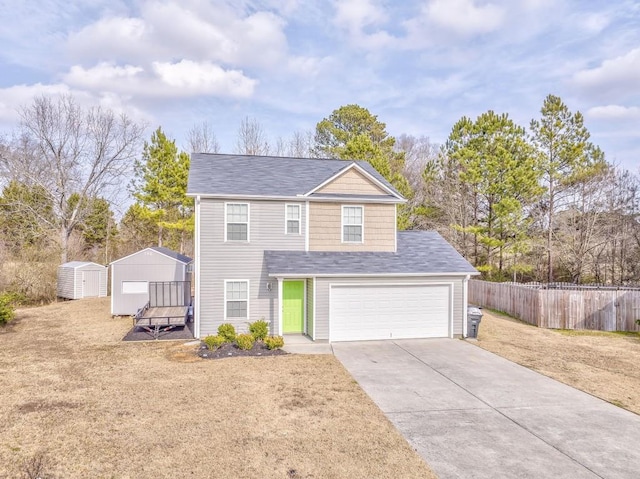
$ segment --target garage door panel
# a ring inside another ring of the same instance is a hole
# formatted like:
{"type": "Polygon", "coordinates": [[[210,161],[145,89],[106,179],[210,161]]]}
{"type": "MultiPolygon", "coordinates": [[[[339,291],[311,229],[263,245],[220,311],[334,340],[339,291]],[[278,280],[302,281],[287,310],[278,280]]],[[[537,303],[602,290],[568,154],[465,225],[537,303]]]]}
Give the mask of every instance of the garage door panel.
{"type": "Polygon", "coordinates": [[[448,337],[450,318],[450,285],[382,285],[340,286],[333,285],[331,289],[330,322],[331,341],[396,339],[435,337],[448,337]]]}

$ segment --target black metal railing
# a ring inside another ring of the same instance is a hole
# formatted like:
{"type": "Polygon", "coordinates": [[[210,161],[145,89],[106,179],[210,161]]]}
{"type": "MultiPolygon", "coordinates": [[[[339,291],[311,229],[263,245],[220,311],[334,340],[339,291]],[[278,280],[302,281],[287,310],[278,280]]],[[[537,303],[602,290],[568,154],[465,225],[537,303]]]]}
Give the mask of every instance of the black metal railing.
{"type": "Polygon", "coordinates": [[[191,302],[191,281],[174,281],[172,282],[149,282],[149,301],[150,307],[190,306],[191,302]]]}

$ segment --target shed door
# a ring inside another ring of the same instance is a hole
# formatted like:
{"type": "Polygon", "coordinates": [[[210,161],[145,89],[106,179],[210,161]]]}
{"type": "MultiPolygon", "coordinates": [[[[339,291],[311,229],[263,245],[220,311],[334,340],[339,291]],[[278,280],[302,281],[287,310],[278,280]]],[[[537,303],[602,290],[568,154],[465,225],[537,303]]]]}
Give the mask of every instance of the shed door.
{"type": "Polygon", "coordinates": [[[330,341],[343,341],[443,337],[450,337],[451,307],[450,285],[357,285],[341,286],[335,285],[331,287],[330,302],[330,341]]]}
{"type": "Polygon", "coordinates": [[[82,297],[98,297],[100,292],[100,271],[82,271],[82,297]]]}

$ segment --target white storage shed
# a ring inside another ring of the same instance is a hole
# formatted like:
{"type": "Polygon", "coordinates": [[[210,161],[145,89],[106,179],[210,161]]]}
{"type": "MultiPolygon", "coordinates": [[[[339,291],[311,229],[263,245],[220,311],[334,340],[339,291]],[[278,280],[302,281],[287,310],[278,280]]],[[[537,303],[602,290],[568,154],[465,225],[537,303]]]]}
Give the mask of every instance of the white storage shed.
{"type": "Polygon", "coordinates": [[[168,282],[189,282],[190,288],[192,259],[184,255],[163,247],[150,247],[114,261],[110,264],[111,268],[111,314],[115,316],[124,315],[133,315],[149,301],[149,283],[168,282]]]}
{"type": "Polygon", "coordinates": [[[61,298],[70,299],[78,299],[90,297],[107,297],[107,267],[93,262],[72,261],[63,264],[58,267],[57,284],[57,296],[61,298]]]}

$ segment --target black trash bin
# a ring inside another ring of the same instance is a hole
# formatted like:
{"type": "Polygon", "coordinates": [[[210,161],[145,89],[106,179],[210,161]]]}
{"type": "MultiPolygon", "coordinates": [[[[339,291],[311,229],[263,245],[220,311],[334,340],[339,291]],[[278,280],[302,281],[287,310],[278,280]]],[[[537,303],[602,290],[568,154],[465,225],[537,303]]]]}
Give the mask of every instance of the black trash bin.
{"type": "Polygon", "coordinates": [[[467,337],[472,338],[477,338],[479,326],[483,315],[481,310],[482,309],[476,306],[470,305],[467,308],[467,337]]]}

